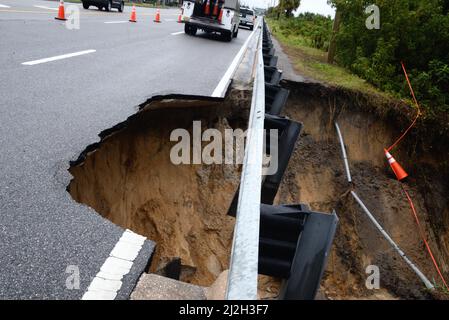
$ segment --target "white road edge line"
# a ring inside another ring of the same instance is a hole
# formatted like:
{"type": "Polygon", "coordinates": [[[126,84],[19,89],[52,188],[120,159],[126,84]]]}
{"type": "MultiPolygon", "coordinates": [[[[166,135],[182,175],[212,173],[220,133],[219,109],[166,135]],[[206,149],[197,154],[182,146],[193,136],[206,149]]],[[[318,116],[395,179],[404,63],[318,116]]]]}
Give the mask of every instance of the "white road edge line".
{"type": "Polygon", "coordinates": [[[128,23],[128,21],[107,21],[103,23],[108,24],[117,24],[124,23],[128,23]]]}
{"type": "Polygon", "coordinates": [[[171,33],[171,35],[177,35],[185,33],[183,32],[185,31],[181,31],[177,32],[171,33]]]}
{"type": "Polygon", "coordinates": [[[22,65],[34,65],[49,62],[64,59],[82,55],[92,53],[97,51],[93,49],[88,49],[90,50],[86,50],[72,53],[56,56],[42,59],[24,62],[23,61],[22,65]]]}
{"type": "Polygon", "coordinates": [[[237,68],[241,61],[250,41],[258,28],[256,27],[249,36],[229,66],[227,70],[211,95],[213,97],[218,97],[222,98],[225,94],[231,80],[237,68]]]}
{"type": "Polygon", "coordinates": [[[87,290],[82,297],[82,300],[114,300],[122,285],[122,279],[131,270],[134,261],[137,257],[146,239],[145,237],[137,234],[127,229],[123,233],[121,237],[100,269],[90,284],[87,290]]]}
{"type": "Polygon", "coordinates": [[[6,5],[0,4],[0,8],[12,8],[10,6],[6,5]]]}
{"type": "Polygon", "coordinates": [[[51,7],[38,5],[34,5],[34,7],[42,9],[54,10],[56,11],[59,9],[57,8],[51,7]]]}

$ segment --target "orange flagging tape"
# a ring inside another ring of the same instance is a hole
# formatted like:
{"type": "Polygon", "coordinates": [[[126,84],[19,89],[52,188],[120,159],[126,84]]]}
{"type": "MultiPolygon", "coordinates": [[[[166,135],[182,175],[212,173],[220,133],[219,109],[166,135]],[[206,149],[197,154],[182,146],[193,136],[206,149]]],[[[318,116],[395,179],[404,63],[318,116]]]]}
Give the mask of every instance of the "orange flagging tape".
{"type": "MultiPolygon", "coordinates": [[[[438,273],[445,287],[449,292],[449,288],[432,252],[432,251],[426,239],[426,236],[422,227],[419,219],[412,199],[407,191],[401,183],[401,186],[407,198],[421,237],[423,241],[430,256],[434,266],[438,273]]],[[[386,155],[389,152],[401,142],[408,133],[415,125],[417,121],[421,114],[421,110],[419,104],[417,100],[412,86],[403,62],[400,62],[408,85],[415,104],[417,108],[417,114],[415,118],[411,124],[397,140],[386,150],[386,155]]],[[[396,174],[399,181],[402,180],[396,174]]]]}
{"type": "Polygon", "coordinates": [[[401,65],[407,81],[412,96],[417,108],[417,114],[415,118],[412,123],[402,135],[397,139],[395,143],[388,148],[387,149],[388,152],[392,150],[393,148],[399,144],[408,133],[415,125],[417,121],[421,114],[421,110],[410,81],[405,67],[403,62],[401,62],[401,65]]]}
{"type": "Polygon", "coordinates": [[[429,245],[426,239],[425,233],[424,232],[421,226],[416,210],[412,200],[409,194],[403,186],[404,185],[401,185],[404,192],[407,198],[416,222],[420,234],[429,254],[436,269],[444,285],[449,292],[449,288],[440,270],[429,245]]]}

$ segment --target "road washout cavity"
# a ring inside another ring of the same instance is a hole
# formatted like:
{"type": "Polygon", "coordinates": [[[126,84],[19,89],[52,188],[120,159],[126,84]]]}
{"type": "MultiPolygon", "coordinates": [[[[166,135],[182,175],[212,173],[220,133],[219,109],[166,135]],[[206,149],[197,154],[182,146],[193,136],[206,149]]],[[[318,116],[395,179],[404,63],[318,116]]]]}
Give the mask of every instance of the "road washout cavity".
{"type": "MultiPolygon", "coordinates": [[[[338,121],[346,143],[355,189],[376,218],[411,260],[431,279],[439,279],[422,242],[399,182],[393,177],[384,157],[383,150],[408,124],[412,110],[406,106],[372,96],[314,83],[294,82],[285,81],[283,85],[291,91],[283,115],[304,124],[304,128],[281,184],[275,203],[308,203],[315,211],[328,212],[336,208],[340,222],[325,274],[321,284],[319,299],[408,299],[447,298],[440,290],[430,293],[404,262],[382,237],[362,212],[349,193],[351,187],[346,181],[339,143],[335,132],[334,121],[338,121]],[[371,265],[379,266],[380,275],[380,290],[371,290],[366,287],[366,268],[371,265]]],[[[90,206],[103,216],[121,226],[135,231],[158,243],[149,272],[155,272],[179,258],[181,262],[180,280],[204,286],[211,285],[222,271],[228,269],[234,220],[225,215],[239,181],[241,168],[237,165],[191,165],[175,166],[170,162],[169,153],[175,142],[170,142],[169,135],[174,128],[186,128],[191,134],[193,120],[201,120],[204,128],[233,129],[246,127],[249,110],[250,95],[247,91],[234,89],[222,100],[181,97],[156,97],[141,105],[139,112],[123,123],[100,134],[100,143],[89,146],[71,166],[70,171],[74,177],[68,189],[75,200],[90,206]]],[[[404,184],[412,196],[432,250],[445,276],[449,277],[449,222],[448,183],[449,171],[446,159],[449,155],[449,141],[443,139],[431,125],[424,123],[411,133],[393,154],[410,175],[404,184]]],[[[261,279],[261,285],[272,297],[278,295],[279,283],[272,279],[261,279]]]]}
{"type": "MultiPolygon", "coordinates": [[[[173,130],[181,128],[188,130],[192,137],[193,121],[201,121],[202,131],[214,127],[223,133],[225,129],[246,129],[250,103],[250,92],[231,90],[225,99],[182,96],[163,96],[153,98],[141,105],[138,112],[119,125],[100,134],[101,141],[87,148],[71,166],[69,170],[74,177],[67,189],[75,200],[91,207],[104,217],[121,227],[130,229],[156,242],[156,246],[149,272],[159,272],[172,262],[181,260],[179,280],[205,286],[212,284],[222,271],[228,269],[234,224],[234,218],[227,216],[227,211],[239,182],[241,166],[237,164],[173,164],[170,158],[170,151],[177,141],[170,141],[170,135],[173,130]]],[[[209,143],[203,141],[203,147],[209,143]]]]}
{"type": "MultiPolygon", "coordinates": [[[[430,293],[403,260],[389,245],[363,213],[349,193],[351,189],[346,179],[340,147],[333,123],[337,120],[344,136],[354,182],[354,188],[384,228],[413,262],[431,279],[439,279],[422,241],[400,184],[393,176],[384,157],[383,148],[393,141],[409,123],[411,108],[404,104],[392,105],[392,101],[383,101],[381,98],[314,83],[286,82],[284,86],[291,90],[283,115],[304,123],[304,129],[295,149],[276,199],[278,203],[308,202],[314,210],[326,212],[335,208],[339,214],[340,222],[326,271],[320,289],[320,296],[327,299],[407,299],[448,298],[440,290],[430,293]],[[380,290],[369,290],[365,284],[367,277],[366,268],[370,265],[378,265],[380,273],[380,290]]],[[[447,280],[449,276],[449,203],[447,195],[449,190],[449,171],[445,160],[449,152],[448,141],[442,141],[437,131],[433,132],[429,124],[422,124],[393,153],[396,158],[407,170],[410,176],[405,182],[405,186],[413,196],[417,210],[433,252],[447,280]]]]}

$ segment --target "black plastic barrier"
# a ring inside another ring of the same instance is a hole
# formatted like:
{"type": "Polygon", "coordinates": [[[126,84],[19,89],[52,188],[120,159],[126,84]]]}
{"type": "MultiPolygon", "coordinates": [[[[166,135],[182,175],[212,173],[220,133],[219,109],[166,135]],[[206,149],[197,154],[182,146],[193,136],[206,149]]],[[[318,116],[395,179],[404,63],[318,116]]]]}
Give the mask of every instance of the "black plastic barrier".
{"type": "Polygon", "coordinates": [[[265,103],[266,113],[272,115],[280,115],[287,101],[289,94],[289,90],[285,89],[278,85],[265,84],[265,103]]]}
{"type": "MultiPolygon", "coordinates": [[[[276,66],[278,61],[268,28],[264,22],[263,29],[263,51],[265,82],[265,120],[264,125],[266,142],[265,147],[265,153],[270,156],[270,166],[276,161],[278,167],[273,174],[266,174],[263,178],[261,192],[259,249],[258,273],[284,279],[280,294],[279,299],[309,300],[314,299],[322,277],[338,223],[336,212],[330,214],[311,211],[306,204],[282,205],[272,205],[302,129],[303,124],[280,116],[288,98],[289,91],[279,85],[283,74],[276,66]],[[277,130],[277,143],[272,140],[276,136],[269,133],[273,129],[277,130]]],[[[238,187],[227,214],[235,217],[237,209],[239,191],[238,187]]]]}

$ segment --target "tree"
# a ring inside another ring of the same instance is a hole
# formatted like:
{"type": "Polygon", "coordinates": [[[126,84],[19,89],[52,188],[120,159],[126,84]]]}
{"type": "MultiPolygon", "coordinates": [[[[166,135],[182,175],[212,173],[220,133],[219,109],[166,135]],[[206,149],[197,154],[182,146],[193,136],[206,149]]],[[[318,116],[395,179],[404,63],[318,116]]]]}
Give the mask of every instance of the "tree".
{"type": "Polygon", "coordinates": [[[341,19],[341,14],[339,10],[337,8],[333,24],[333,28],[329,47],[328,52],[328,63],[333,64],[334,62],[336,51],[336,38],[340,27],[341,19]]]}
{"type": "Polygon", "coordinates": [[[380,10],[380,29],[369,29],[366,25],[366,20],[369,16],[365,13],[365,8],[373,2],[366,0],[329,0],[341,14],[341,21],[340,28],[336,36],[336,57],[337,62],[381,89],[399,94],[408,97],[409,93],[401,68],[401,60],[406,64],[416,94],[421,103],[428,106],[430,113],[449,110],[449,0],[377,0],[376,4],[380,10]]]}
{"type": "Polygon", "coordinates": [[[280,0],[279,5],[281,11],[285,13],[285,17],[292,17],[293,15],[293,11],[297,9],[300,5],[300,0],[280,0]]]}

